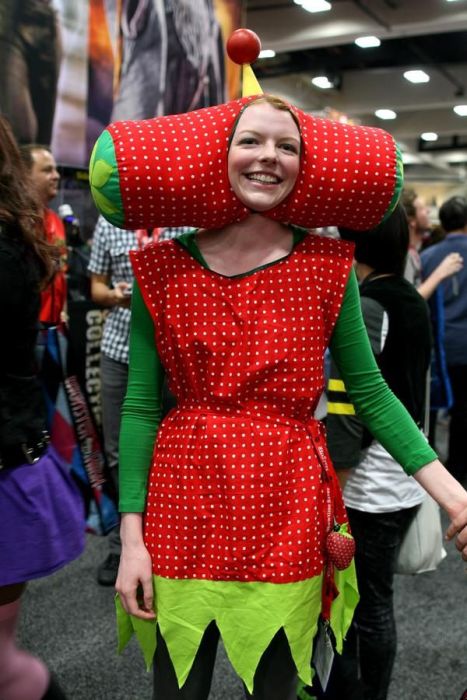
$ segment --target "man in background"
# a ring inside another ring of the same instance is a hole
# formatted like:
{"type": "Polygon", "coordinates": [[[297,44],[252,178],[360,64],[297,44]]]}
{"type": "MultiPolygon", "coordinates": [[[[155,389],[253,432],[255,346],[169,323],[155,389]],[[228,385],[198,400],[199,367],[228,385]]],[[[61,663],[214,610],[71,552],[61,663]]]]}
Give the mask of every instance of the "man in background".
{"type": "Polygon", "coordinates": [[[404,189],[401,198],[407,217],[409,225],[409,246],[404,274],[405,279],[415,286],[422,297],[427,301],[441,282],[457,272],[462,265],[462,258],[454,251],[441,258],[429,276],[424,276],[422,281],[422,266],[420,254],[423,243],[429,234],[431,228],[428,207],[424,199],[411,189],[404,189]]]}
{"type": "MultiPolygon", "coordinates": [[[[461,263],[457,272],[443,282],[441,287],[444,310],[444,347],[449,377],[453,395],[453,404],[450,410],[450,418],[447,467],[460,482],[467,483],[467,451],[465,445],[465,437],[467,433],[467,268],[461,263]]],[[[440,222],[446,234],[445,238],[440,242],[431,246],[421,254],[422,274],[424,279],[429,278],[447,256],[458,256],[463,262],[467,257],[467,200],[462,197],[452,197],[443,203],[439,211],[440,222]]]]}
{"type": "MultiPolygon", "coordinates": [[[[91,274],[91,294],[93,301],[110,310],[105,321],[101,345],[101,390],[102,422],[105,452],[115,491],[118,496],[118,444],[120,428],[120,414],[126,390],[128,377],[131,290],[133,283],[133,273],[128,252],[138,248],[137,232],[119,229],[108,222],[101,216],[98,220],[93,235],[90,260],[88,269],[91,274]]],[[[119,524],[108,535],[108,555],[97,569],[97,580],[100,585],[113,586],[116,580],[120,558],[121,545],[119,533],[119,524]]]]}
{"type": "Polygon", "coordinates": [[[406,213],[409,225],[409,247],[404,276],[411,283],[418,288],[421,281],[421,269],[420,252],[424,238],[428,235],[430,228],[429,210],[424,199],[411,189],[404,189],[402,193],[401,200],[406,213]]]}
{"type": "Polygon", "coordinates": [[[43,213],[44,233],[47,241],[59,248],[61,255],[60,265],[53,280],[41,294],[41,307],[39,319],[45,325],[56,325],[66,318],[67,283],[65,274],[67,251],[64,225],[57,213],[50,209],[48,205],[58,192],[60,177],[54,157],[49,147],[45,145],[35,144],[21,146],[22,156],[29,170],[39,198],[43,206],[43,213]]]}

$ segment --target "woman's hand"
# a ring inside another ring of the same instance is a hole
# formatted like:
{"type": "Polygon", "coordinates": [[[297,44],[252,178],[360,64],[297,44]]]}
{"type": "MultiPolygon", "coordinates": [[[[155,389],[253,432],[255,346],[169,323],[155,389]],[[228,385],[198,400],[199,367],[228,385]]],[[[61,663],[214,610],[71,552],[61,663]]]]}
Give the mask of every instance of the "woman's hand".
{"type": "Polygon", "coordinates": [[[451,539],[456,536],[456,547],[467,562],[467,492],[463,487],[446,469],[439,460],[435,460],[415,472],[414,477],[420,484],[438,503],[446,512],[450,519],[451,523],[446,533],[446,539],[451,539]]]}
{"type": "Polygon", "coordinates": [[[455,542],[456,547],[461,553],[463,559],[467,562],[467,506],[454,517],[446,533],[446,538],[449,540],[457,535],[455,542]]]}
{"type": "Polygon", "coordinates": [[[122,547],[120,562],[115,588],[119,595],[123,607],[129,614],[146,620],[155,618],[155,613],[153,609],[153,592],[152,569],[150,556],[145,546],[143,544],[129,548],[122,547]]]}
{"type": "Polygon", "coordinates": [[[149,553],[143,542],[142,531],[142,515],[138,513],[122,513],[121,530],[122,549],[119,568],[115,588],[119,595],[123,607],[127,613],[145,620],[155,619],[156,615],[153,609],[154,597],[153,591],[152,564],[149,553]]]}

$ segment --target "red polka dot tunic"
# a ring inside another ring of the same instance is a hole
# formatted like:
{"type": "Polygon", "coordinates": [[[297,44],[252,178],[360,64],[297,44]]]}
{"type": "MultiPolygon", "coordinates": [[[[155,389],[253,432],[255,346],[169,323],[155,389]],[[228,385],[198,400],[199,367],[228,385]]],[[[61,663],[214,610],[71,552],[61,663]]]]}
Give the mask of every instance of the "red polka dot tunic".
{"type": "Polygon", "coordinates": [[[154,574],[175,579],[205,579],[227,581],[295,582],[318,575],[324,567],[324,536],[333,517],[344,518],[343,506],[327,465],[324,437],[313,415],[324,386],[323,357],[337,318],[352,261],[351,247],[342,242],[311,235],[304,238],[285,259],[248,274],[231,278],[205,268],[175,241],[153,245],[131,255],[137,280],[154,322],[156,346],[178,404],[159,428],[149,479],[144,535],[153,563],[154,574]]]}

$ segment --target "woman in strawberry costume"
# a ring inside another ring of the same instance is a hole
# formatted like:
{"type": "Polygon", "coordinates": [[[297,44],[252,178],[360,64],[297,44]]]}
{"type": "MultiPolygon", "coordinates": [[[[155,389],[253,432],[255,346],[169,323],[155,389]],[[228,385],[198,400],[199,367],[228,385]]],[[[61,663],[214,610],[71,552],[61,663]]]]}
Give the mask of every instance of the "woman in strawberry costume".
{"type": "Polygon", "coordinates": [[[312,679],[312,649],[319,622],[332,633],[339,651],[358,599],[350,538],[339,486],[327,454],[324,431],[313,415],[324,386],[323,355],[329,345],[363,420],[411,474],[430,462],[419,477],[455,519],[456,531],[467,521],[467,493],[449,476],[382,379],[371,352],[361,317],[350,244],[310,234],[298,226],[342,223],[368,229],[395,205],[399,183],[397,149],[385,133],[315,120],[278,99],[259,96],[183,115],[111,125],[96,146],[90,168],[95,202],[112,222],[172,225],[192,222],[201,229],[171,241],[150,245],[132,257],[137,282],[133,291],[129,385],[123,413],[120,448],[122,533],[122,555],[117,584],[120,646],[136,632],[149,666],[154,658],[155,699],[207,700],[219,633],[232,665],[255,700],[293,700],[296,696],[297,674],[305,684],[312,679]],[[178,404],[160,423],[160,395],[164,373],[178,404]],[[375,145],[375,156],[368,156],[366,146],[375,145]]]}

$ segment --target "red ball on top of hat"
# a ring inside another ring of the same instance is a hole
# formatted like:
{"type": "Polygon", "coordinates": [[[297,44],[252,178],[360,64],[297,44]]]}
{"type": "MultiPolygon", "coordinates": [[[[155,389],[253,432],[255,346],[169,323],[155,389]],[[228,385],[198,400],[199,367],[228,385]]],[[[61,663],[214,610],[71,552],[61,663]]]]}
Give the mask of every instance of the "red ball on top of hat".
{"type": "Polygon", "coordinates": [[[261,50],[261,43],[259,38],[255,32],[244,28],[241,28],[234,31],[229,38],[226,45],[227,53],[231,60],[235,63],[240,65],[253,63],[258,57],[261,50]]]}

